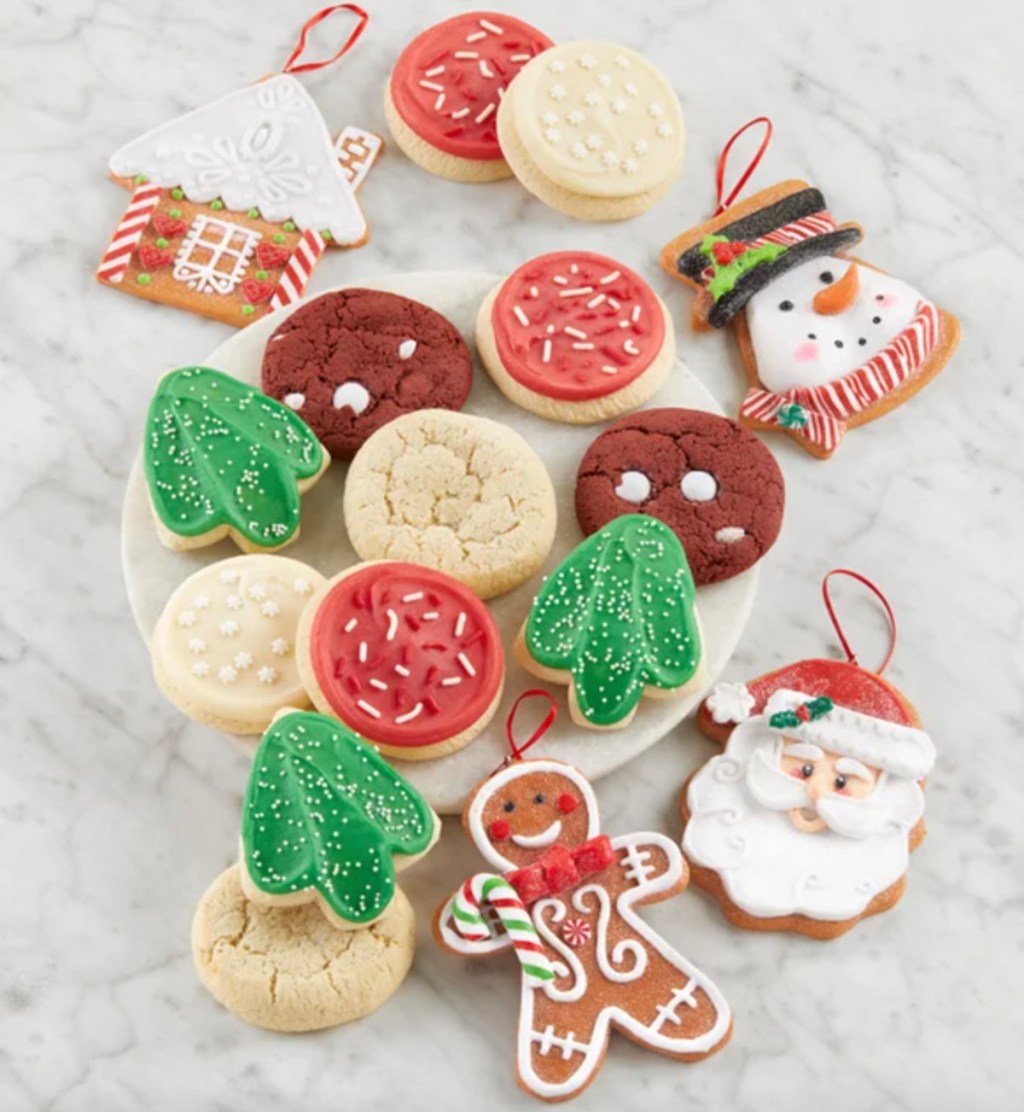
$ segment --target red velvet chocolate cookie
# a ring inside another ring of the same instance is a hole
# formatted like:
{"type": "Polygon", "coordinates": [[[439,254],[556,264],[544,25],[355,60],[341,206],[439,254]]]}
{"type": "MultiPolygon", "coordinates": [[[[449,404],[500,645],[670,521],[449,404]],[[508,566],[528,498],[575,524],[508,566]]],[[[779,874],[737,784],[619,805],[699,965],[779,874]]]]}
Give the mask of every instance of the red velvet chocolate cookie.
{"type": "Polygon", "coordinates": [[[275,331],[266,345],[262,367],[262,391],[294,409],[314,431],[333,458],[350,459],[366,439],[382,425],[403,414],[424,408],[461,409],[472,383],[472,360],[460,332],[444,317],[424,304],[392,293],[352,287],[320,296],[290,315],[275,331]]]}
{"type": "Polygon", "coordinates": [[[577,517],[584,533],[590,535],[621,514],[648,513],[670,526],[682,542],[698,587],[730,578],[752,566],[774,544],[780,530],[784,506],[784,478],[772,454],[753,434],[729,419],[705,412],[679,408],[645,410],[619,419],[593,442],[580,463],[575,492],[577,517]]]}

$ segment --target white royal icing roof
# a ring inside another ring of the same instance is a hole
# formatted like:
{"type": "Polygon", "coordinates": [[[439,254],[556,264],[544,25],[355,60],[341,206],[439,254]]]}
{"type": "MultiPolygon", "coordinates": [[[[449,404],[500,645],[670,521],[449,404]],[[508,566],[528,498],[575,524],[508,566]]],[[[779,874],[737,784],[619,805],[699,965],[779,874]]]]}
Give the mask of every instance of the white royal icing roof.
{"type": "Polygon", "coordinates": [[[311,97],[293,76],[281,74],[232,93],[140,136],[117,151],[110,160],[110,171],[119,178],[143,175],[159,187],[180,187],[190,201],[201,204],[220,198],[228,210],[239,211],[258,208],[263,218],[273,223],[291,220],[303,230],[328,231],[339,244],[359,242],[367,231],[364,217],[339,164],[325,122],[311,97]]]}

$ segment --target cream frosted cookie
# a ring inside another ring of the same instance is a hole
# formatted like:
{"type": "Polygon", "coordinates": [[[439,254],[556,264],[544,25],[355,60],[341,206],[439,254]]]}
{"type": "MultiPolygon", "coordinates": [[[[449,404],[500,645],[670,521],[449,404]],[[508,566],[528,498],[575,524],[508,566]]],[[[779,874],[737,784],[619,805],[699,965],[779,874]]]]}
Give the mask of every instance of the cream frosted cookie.
{"type": "Polygon", "coordinates": [[[553,544],[556,522],[554,487],[543,463],[526,441],[508,427],[488,419],[442,410],[423,410],[394,419],[371,436],[355,456],[348,473],[344,497],[345,522],[352,545],[364,560],[397,560],[426,565],[456,578],[484,599],[512,589],[538,571],[553,544]]]}
{"type": "Polygon", "coordinates": [[[430,759],[457,750],[474,739],[493,717],[502,693],[504,678],[504,654],[500,636],[488,609],[467,587],[447,575],[415,564],[384,561],[358,565],[333,578],[312,598],[304,611],[297,639],[298,665],[303,684],[318,709],[335,716],[376,745],[385,755],[410,760],[430,759]]]}
{"type": "Polygon", "coordinates": [[[497,139],[497,110],[510,81],[526,63],[552,44],[546,36],[528,24],[503,13],[475,11],[458,15],[426,29],[408,44],[396,62],[385,93],[385,113],[391,133],[404,154],[430,172],[451,180],[482,183],[512,176],[497,139]]]}
{"type": "Polygon", "coordinates": [[[577,218],[602,221],[630,218],[644,212],[662,197],[681,172],[685,151],[684,115],[676,94],[663,74],[641,54],[617,44],[597,41],[577,41],[553,47],[527,64],[511,84],[498,112],[498,135],[504,157],[523,186],[548,205],[577,218]]]}
{"type": "Polygon", "coordinates": [[[533,258],[507,277],[485,299],[476,318],[476,342],[486,369],[505,395],[521,407],[548,419],[587,425],[618,416],[646,402],[663,385],[675,358],[674,332],[664,304],[638,274],[613,259],[588,252],[564,251],[533,258]]]}
{"type": "Polygon", "coordinates": [[[411,967],[415,945],[415,914],[404,894],[398,889],[385,915],[363,931],[338,930],[313,904],[294,907],[264,906],[250,901],[241,888],[238,866],[232,866],[218,877],[200,901],[192,924],[193,959],[201,982],[220,1004],[246,1023],[278,1031],[299,1032],[333,1027],[361,1018],[382,1005],[401,984],[411,967]]]}
{"type": "Polygon", "coordinates": [[[325,580],[316,570],[299,561],[269,554],[236,557],[209,565],[190,576],[171,596],[156,624],[151,643],[154,676],[163,693],[186,715],[229,733],[260,734],[283,707],[307,705],[309,700],[301,684],[295,658],[296,633],[303,608],[325,580]]]}

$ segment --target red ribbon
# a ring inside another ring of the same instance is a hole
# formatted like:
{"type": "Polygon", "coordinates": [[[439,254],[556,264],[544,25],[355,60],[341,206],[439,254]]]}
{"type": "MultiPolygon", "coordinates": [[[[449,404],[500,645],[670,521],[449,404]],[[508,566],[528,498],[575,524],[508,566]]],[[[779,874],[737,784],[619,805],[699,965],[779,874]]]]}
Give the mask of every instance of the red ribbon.
{"type": "Polygon", "coordinates": [[[301,29],[298,42],[282,68],[282,73],[296,74],[310,72],[326,67],[339,59],[351,49],[364,32],[369,21],[369,15],[366,11],[354,4],[345,3],[330,6],[321,10],[308,19],[301,29]],[[306,48],[307,39],[312,28],[335,12],[343,10],[358,16],[358,22],[343,45],[337,53],[328,59],[300,64],[295,64],[306,48]]]}
{"type": "Polygon", "coordinates": [[[771,141],[773,134],[773,125],[769,117],[762,116],[751,120],[735,132],[728,140],[720,153],[716,169],[716,200],[715,217],[730,207],[746,184],[762,159],[771,141]],[[731,149],[737,140],[751,128],[760,124],[765,125],[765,134],[758,149],[728,195],[723,199],[725,171],[731,149]]]}
{"type": "Polygon", "coordinates": [[[513,761],[521,760],[525,752],[538,742],[556,720],[557,714],[557,704],[551,693],[543,689],[528,689],[520,694],[513,704],[506,719],[506,735],[510,752],[505,758],[499,768],[503,768],[513,761]],[[544,698],[549,704],[547,713],[529,737],[522,745],[518,745],[515,739],[515,719],[520,706],[524,701],[534,697],[544,698]]]}
{"type": "Polygon", "coordinates": [[[853,579],[869,589],[881,602],[888,620],[890,631],[890,639],[888,651],[880,666],[875,670],[875,674],[881,675],[890,663],[896,647],[897,631],[895,616],[892,607],[883,592],[872,582],[860,573],[845,568],[838,568],[832,570],[825,575],[822,582],[822,596],[826,610],[849,662],[859,664],[849,642],[844,633],[829,592],[829,581],[833,576],[842,575],[853,579]]]}

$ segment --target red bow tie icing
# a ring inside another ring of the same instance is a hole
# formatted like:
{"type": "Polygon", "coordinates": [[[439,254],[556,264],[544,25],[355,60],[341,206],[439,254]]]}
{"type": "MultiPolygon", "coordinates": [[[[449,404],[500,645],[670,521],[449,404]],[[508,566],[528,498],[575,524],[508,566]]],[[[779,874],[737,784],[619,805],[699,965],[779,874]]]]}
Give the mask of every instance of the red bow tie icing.
{"type": "Polygon", "coordinates": [[[557,844],[550,847],[530,865],[506,874],[506,878],[527,906],[544,897],[556,895],[571,890],[588,877],[603,870],[615,861],[615,854],[608,835],[600,835],[575,847],[567,847],[557,844]]]}

